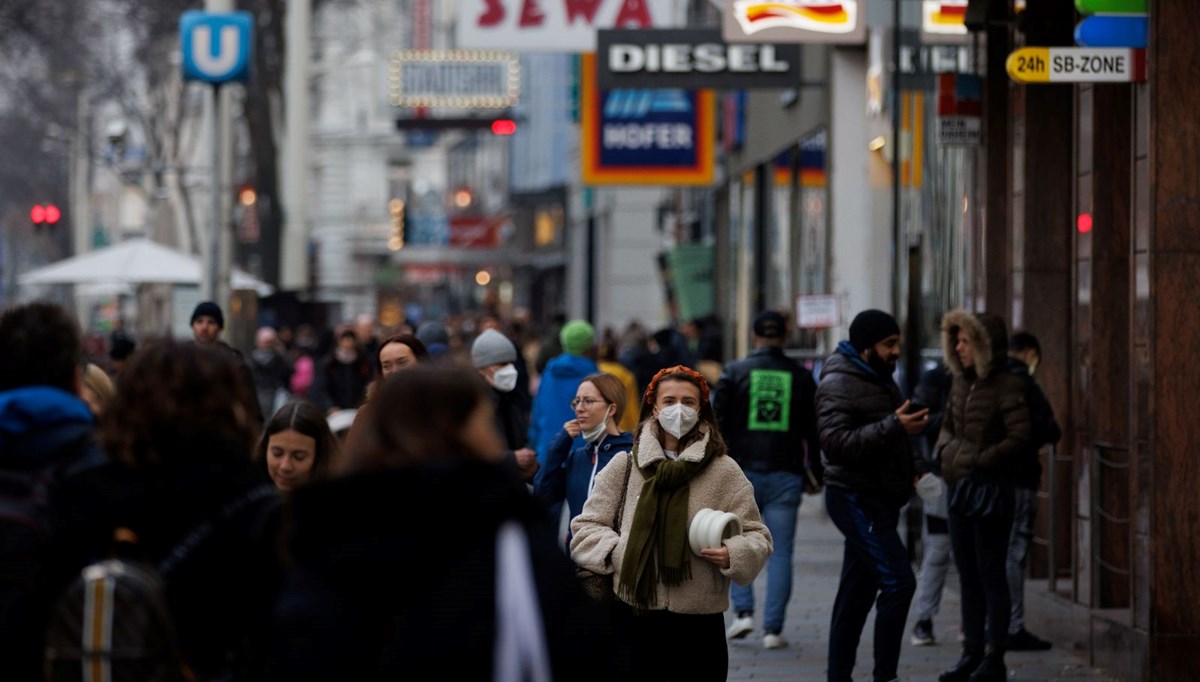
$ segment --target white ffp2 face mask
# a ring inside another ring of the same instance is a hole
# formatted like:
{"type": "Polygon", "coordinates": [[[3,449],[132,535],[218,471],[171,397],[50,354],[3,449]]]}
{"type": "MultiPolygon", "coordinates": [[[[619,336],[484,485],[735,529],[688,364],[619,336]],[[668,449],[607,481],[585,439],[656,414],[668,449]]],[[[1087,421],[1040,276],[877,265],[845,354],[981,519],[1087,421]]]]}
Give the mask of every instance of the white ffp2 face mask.
{"type": "Polygon", "coordinates": [[[666,432],[677,438],[681,438],[695,427],[699,419],[698,412],[694,409],[679,403],[660,409],[657,419],[660,425],[666,432]]]}
{"type": "Polygon", "coordinates": [[[514,364],[510,363],[500,368],[493,373],[491,380],[492,385],[499,391],[506,393],[515,389],[518,379],[518,372],[514,364]]]}

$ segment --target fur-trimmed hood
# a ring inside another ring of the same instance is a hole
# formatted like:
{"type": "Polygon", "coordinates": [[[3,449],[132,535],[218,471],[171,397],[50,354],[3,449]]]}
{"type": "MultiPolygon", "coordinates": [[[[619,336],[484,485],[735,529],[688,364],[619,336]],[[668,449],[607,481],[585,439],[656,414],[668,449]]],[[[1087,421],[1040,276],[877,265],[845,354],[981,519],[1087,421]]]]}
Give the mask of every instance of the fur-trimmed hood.
{"type": "Polygon", "coordinates": [[[942,323],[942,346],[945,363],[953,375],[963,375],[964,369],[955,351],[959,330],[965,330],[969,332],[974,350],[976,375],[982,380],[991,373],[1003,368],[1007,360],[1007,329],[1004,321],[998,316],[988,313],[972,314],[962,310],[956,310],[945,314],[942,323]]]}

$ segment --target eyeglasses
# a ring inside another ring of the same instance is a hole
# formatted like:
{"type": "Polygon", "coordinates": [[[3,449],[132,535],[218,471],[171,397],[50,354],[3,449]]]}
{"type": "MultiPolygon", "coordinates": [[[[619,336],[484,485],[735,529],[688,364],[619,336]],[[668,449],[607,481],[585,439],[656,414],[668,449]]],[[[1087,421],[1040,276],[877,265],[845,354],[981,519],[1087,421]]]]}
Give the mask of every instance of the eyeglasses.
{"type": "Polygon", "coordinates": [[[577,409],[581,404],[585,409],[589,409],[594,405],[600,403],[607,403],[607,401],[601,399],[585,398],[575,398],[570,401],[570,405],[572,409],[577,409]]]}

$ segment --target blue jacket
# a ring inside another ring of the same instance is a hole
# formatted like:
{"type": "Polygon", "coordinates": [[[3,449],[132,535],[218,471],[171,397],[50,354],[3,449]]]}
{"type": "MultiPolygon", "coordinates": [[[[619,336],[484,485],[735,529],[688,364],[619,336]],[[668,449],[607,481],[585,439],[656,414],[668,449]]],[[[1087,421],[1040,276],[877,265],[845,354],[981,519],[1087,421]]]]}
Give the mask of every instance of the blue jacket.
{"type": "MultiPolygon", "coordinates": [[[[592,461],[593,445],[587,444],[577,447],[572,447],[575,440],[561,427],[550,446],[546,462],[540,469],[534,481],[534,496],[547,507],[566,499],[572,519],[580,514],[589,494],[589,484],[592,478],[592,461]]],[[[597,476],[617,453],[632,451],[633,439],[631,434],[623,432],[617,436],[607,435],[601,440],[596,463],[597,476]]]]}
{"type": "Polygon", "coordinates": [[[562,429],[563,424],[574,417],[574,411],[570,405],[582,380],[588,376],[598,372],[595,362],[585,357],[565,353],[552,359],[543,372],[532,410],[529,431],[529,444],[537,451],[539,464],[544,468],[551,442],[562,429]]]}
{"type": "Polygon", "coordinates": [[[47,386],[26,386],[0,392],[0,463],[11,497],[5,504],[7,513],[17,515],[18,519],[5,519],[1,532],[5,534],[6,547],[0,549],[0,557],[11,574],[0,578],[0,663],[6,679],[40,679],[45,615],[51,599],[87,561],[79,555],[79,543],[66,541],[91,519],[80,520],[64,511],[64,480],[103,463],[105,459],[93,438],[94,421],[85,403],[68,392],[47,386]],[[49,506],[27,502],[42,493],[21,494],[22,485],[49,495],[49,506]],[[27,542],[38,547],[37,552],[14,552],[27,542]],[[28,582],[11,577],[27,575],[36,577],[28,582]]]}
{"type": "Polygon", "coordinates": [[[11,468],[31,468],[54,467],[61,473],[69,473],[104,461],[98,447],[93,443],[94,420],[86,404],[78,397],[60,389],[47,386],[27,386],[0,392],[0,451],[11,468]]]}

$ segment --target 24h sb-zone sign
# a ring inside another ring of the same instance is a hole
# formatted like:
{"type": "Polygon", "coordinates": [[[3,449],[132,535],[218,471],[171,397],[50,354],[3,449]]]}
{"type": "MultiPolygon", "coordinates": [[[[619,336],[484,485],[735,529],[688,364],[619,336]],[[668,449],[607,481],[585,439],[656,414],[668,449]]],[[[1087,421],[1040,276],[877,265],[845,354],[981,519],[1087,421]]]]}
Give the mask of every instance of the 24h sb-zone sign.
{"type": "Polygon", "coordinates": [[[458,47],[466,48],[501,49],[528,52],[567,52],[582,53],[595,51],[597,29],[619,28],[669,28],[677,26],[682,18],[678,0],[459,0],[457,26],[458,47]]]}
{"type": "Polygon", "coordinates": [[[1006,69],[1012,80],[1027,84],[1058,83],[1091,83],[1143,81],[1146,77],[1145,50],[1135,48],[1109,48],[1025,47],[1012,52],[1006,61],[1006,69]]]}

